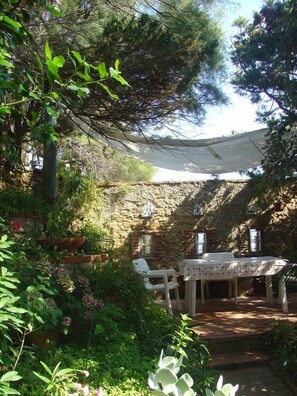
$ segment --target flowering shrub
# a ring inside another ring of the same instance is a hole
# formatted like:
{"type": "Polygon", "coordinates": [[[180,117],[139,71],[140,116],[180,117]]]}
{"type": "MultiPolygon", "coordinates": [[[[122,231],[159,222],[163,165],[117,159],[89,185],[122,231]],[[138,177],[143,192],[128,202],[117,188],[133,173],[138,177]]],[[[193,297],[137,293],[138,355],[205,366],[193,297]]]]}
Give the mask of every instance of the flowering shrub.
{"type": "Polygon", "coordinates": [[[66,269],[58,267],[55,267],[53,270],[53,274],[56,280],[57,284],[61,286],[63,290],[67,293],[71,293],[75,290],[75,286],[73,281],[69,273],[66,269]]]}
{"type": "Polygon", "coordinates": [[[68,368],[60,369],[60,363],[57,364],[53,371],[43,362],[41,360],[41,364],[46,371],[46,375],[38,372],[34,372],[35,376],[45,383],[45,387],[42,393],[46,396],[52,396],[50,395],[60,396],[104,396],[102,386],[95,390],[92,390],[86,382],[86,380],[89,376],[89,372],[86,370],[80,370],[68,368]]]}
{"type": "Polygon", "coordinates": [[[8,222],[10,228],[13,233],[17,232],[21,232],[24,231],[23,227],[21,222],[19,221],[10,220],[9,223],[8,222]]]}
{"type": "Polygon", "coordinates": [[[85,310],[84,313],[84,317],[86,320],[90,320],[94,314],[95,313],[99,312],[104,306],[103,300],[95,297],[91,287],[89,279],[84,276],[77,276],[77,281],[82,290],[82,304],[85,310]]]}
{"type": "Polygon", "coordinates": [[[72,271],[66,268],[59,266],[59,262],[58,258],[55,260],[34,241],[28,238],[26,240],[18,239],[16,243],[12,245],[14,250],[14,258],[11,264],[16,271],[16,275],[19,281],[20,303],[27,312],[25,319],[26,328],[27,333],[37,329],[47,332],[59,328],[64,334],[68,334],[74,325],[78,325],[86,321],[90,322],[91,318],[98,313],[104,306],[103,300],[96,295],[88,278],[76,271],[72,271]]]}

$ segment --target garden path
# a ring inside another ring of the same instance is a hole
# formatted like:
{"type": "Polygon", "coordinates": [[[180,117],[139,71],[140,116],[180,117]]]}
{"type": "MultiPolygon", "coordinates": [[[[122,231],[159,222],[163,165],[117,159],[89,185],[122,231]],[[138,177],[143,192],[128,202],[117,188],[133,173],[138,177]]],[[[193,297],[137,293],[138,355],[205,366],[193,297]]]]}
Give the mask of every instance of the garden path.
{"type": "Polygon", "coordinates": [[[229,382],[234,385],[238,383],[241,387],[235,396],[292,396],[297,395],[297,389],[295,385],[285,379],[270,363],[267,356],[259,346],[263,341],[265,336],[269,331],[274,321],[287,320],[297,324],[297,294],[290,294],[288,298],[289,304],[289,310],[288,314],[283,313],[276,299],[274,304],[267,304],[265,296],[240,296],[237,306],[232,299],[222,298],[208,299],[203,307],[197,299],[197,312],[192,322],[194,331],[202,336],[209,345],[212,356],[213,366],[224,376],[224,383],[229,382]]]}

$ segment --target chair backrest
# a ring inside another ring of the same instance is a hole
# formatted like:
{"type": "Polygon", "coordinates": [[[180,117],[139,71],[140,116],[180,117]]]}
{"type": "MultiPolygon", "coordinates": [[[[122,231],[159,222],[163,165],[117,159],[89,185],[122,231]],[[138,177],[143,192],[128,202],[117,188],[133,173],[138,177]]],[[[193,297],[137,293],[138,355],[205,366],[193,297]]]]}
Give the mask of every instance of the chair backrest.
{"type": "MultiPolygon", "coordinates": [[[[148,264],[145,259],[139,258],[141,259],[132,260],[133,266],[135,271],[141,274],[147,273],[151,272],[150,271],[148,264]]],[[[147,289],[151,289],[153,285],[151,283],[149,279],[150,278],[144,278],[144,282],[145,286],[147,289]]]]}
{"type": "Polygon", "coordinates": [[[202,255],[202,259],[207,260],[212,260],[225,262],[226,261],[234,260],[234,256],[233,253],[229,252],[214,252],[210,253],[205,253],[202,255]]]}
{"type": "Polygon", "coordinates": [[[145,259],[140,258],[132,261],[135,270],[140,273],[146,273],[150,272],[150,270],[148,264],[145,259]]]}

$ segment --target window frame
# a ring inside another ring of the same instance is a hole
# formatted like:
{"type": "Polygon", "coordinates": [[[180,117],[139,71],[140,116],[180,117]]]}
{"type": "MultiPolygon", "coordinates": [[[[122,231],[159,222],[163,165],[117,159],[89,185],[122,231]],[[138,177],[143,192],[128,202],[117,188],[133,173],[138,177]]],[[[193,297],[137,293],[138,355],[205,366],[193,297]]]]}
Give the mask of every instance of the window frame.
{"type": "Polygon", "coordinates": [[[207,252],[207,232],[203,230],[199,230],[195,232],[195,255],[201,255],[206,252],[207,252]],[[203,233],[203,242],[199,242],[199,235],[202,235],[203,233]],[[199,251],[199,247],[202,246],[202,251],[199,251]]]}
{"type": "Polygon", "coordinates": [[[151,233],[143,233],[140,235],[139,242],[139,253],[141,257],[153,257],[155,252],[155,246],[154,235],[151,233]],[[150,243],[145,243],[144,240],[147,236],[150,241],[150,243]],[[146,253],[145,250],[148,246],[149,248],[149,252],[146,253]]]}
{"type": "Polygon", "coordinates": [[[254,227],[250,228],[249,227],[248,234],[249,238],[248,239],[249,243],[248,247],[249,249],[249,253],[255,254],[256,253],[261,253],[263,249],[263,234],[261,229],[254,227]],[[253,231],[256,235],[254,237],[252,234],[253,231]],[[255,248],[253,248],[252,244],[255,244],[255,248]]]}

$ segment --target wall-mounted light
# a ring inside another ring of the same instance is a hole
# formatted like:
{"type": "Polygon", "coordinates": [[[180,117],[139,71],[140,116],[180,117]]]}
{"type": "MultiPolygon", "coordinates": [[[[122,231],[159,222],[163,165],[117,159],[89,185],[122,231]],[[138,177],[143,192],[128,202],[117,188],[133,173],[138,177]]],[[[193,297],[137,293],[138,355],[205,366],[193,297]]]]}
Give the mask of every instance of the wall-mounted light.
{"type": "Polygon", "coordinates": [[[144,207],[142,212],[141,217],[148,218],[146,217],[151,217],[153,214],[155,208],[153,204],[151,203],[147,203],[144,207]]]}
{"type": "Polygon", "coordinates": [[[194,207],[193,214],[195,216],[202,216],[203,214],[203,209],[201,205],[197,203],[196,203],[194,207]]]}

